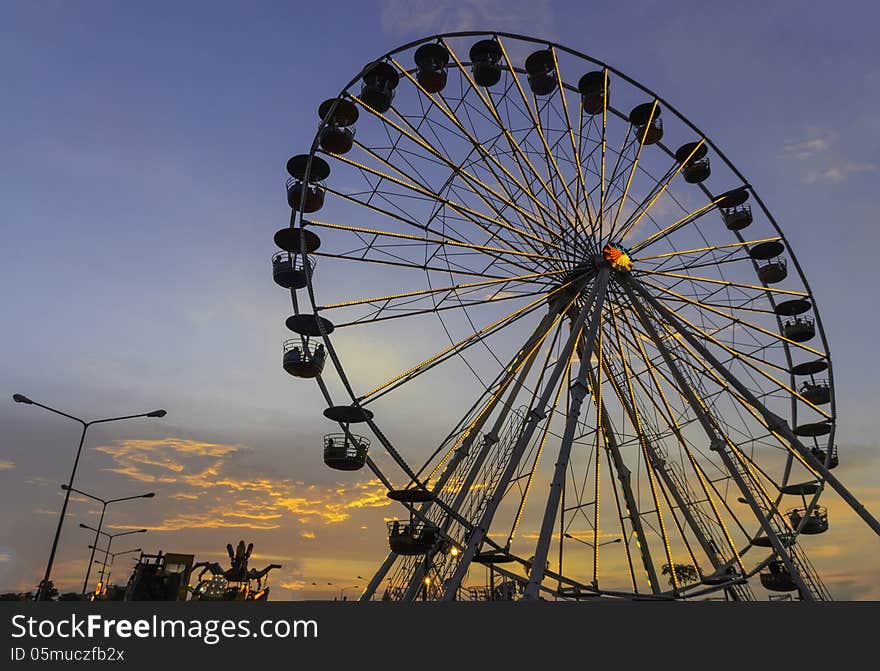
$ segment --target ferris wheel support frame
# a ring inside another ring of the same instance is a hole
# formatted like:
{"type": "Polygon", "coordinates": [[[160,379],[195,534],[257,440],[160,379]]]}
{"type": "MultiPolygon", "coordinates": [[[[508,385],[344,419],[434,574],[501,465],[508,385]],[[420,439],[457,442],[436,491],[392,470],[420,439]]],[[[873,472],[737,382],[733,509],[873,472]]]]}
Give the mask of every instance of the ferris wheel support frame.
{"type": "MultiPolygon", "coordinates": [[[[469,568],[478,548],[482,543],[495,512],[501,500],[501,494],[506,488],[540,421],[546,418],[546,408],[564,370],[568,367],[569,361],[580,337],[580,332],[591,311],[593,304],[599,297],[600,282],[593,281],[590,293],[572,326],[572,331],[555,364],[536,406],[531,408],[522,431],[512,451],[507,465],[485,509],[471,535],[452,576],[446,583],[441,600],[446,601],[452,600],[469,568]]],[[[602,259],[603,266],[597,270],[597,274],[606,274],[611,271],[602,259]]],[[[602,315],[600,310],[596,315],[602,315]]]]}
{"type": "Polygon", "coordinates": [[[583,401],[588,392],[587,376],[590,370],[593,348],[602,318],[604,304],[610,278],[610,268],[606,264],[598,270],[594,283],[595,298],[593,302],[592,312],[585,336],[576,379],[570,388],[570,401],[563,435],[548,496],[541,528],[529,577],[523,598],[527,600],[537,599],[539,588],[543,580],[549,548],[559,506],[562,489],[583,401]]]}
{"type": "MultiPolygon", "coordinates": [[[[759,504],[752,490],[745,481],[740,470],[736,467],[727,449],[726,441],[719,434],[719,428],[716,421],[711,417],[690,385],[676,362],[654,327],[647,312],[636,296],[630,283],[635,284],[631,279],[622,284],[642,324],[651,337],[678,385],[681,392],[694,412],[710,443],[710,449],[718,453],[767,536],[775,552],[783,562],[797,587],[802,599],[812,601],[813,597],[798,568],[792,560],[765,512],[759,504]]],[[[681,331],[683,337],[687,337],[685,332],[681,331]]],[[[656,309],[656,305],[650,304],[656,309]]]]}
{"type": "MultiPolygon", "coordinates": [[[[514,401],[519,394],[538,354],[539,347],[565,311],[564,299],[558,298],[524,345],[516,354],[509,367],[510,372],[503,385],[484,406],[477,420],[468,429],[468,433],[447,466],[433,489],[434,493],[439,493],[458,465],[468,454],[480,431],[504,395],[511,380],[516,379],[513,388],[507,393],[508,401],[504,403],[488,434],[484,435],[483,443],[451,505],[452,509],[458,510],[470,492],[471,487],[488,455],[489,447],[498,441],[498,436],[513,407],[514,401]]],[[[435,552],[429,551],[425,561],[417,565],[403,599],[405,601],[415,597],[418,590],[421,586],[425,568],[430,562],[435,552]]],[[[445,516],[441,532],[446,533],[453,520],[450,516],[445,516]]],[[[423,513],[433,504],[433,500],[425,503],[421,509],[423,513]]]]}
{"type": "MultiPolygon", "coordinates": [[[[755,395],[732,374],[678,319],[675,315],[650,295],[637,280],[630,278],[631,286],[656,310],[675,327],[685,340],[705,358],[743,397],[749,403],[761,414],[771,431],[782,436],[793,452],[813,470],[821,474],[824,479],[863,520],[880,536],[880,523],[830,471],[825,465],[806,448],[784,419],[768,410],[755,395]]],[[[632,299],[632,290],[624,286],[632,299]]]]}
{"type": "MultiPolygon", "coordinates": [[[[639,510],[637,499],[632,489],[631,474],[622,457],[610,416],[604,402],[597,396],[593,396],[607,449],[611,456],[611,462],[621,485],[628,512],[628,518],[637,537],[639,553],[653,593],[658,595],[660,591],[658,576],[650,552],[650,548],[639,510]]],[[[594,560],[598,550],[594,543],[594,560]]],[[[599,388],[594,379],[594,388],[599,388]]]]}

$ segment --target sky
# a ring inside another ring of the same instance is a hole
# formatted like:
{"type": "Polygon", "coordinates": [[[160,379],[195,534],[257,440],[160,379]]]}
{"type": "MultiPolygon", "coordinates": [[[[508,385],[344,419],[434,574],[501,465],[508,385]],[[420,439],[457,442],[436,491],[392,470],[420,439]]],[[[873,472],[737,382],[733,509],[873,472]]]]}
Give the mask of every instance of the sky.
{"type": "MultiPolygon", "coordinates": [[[[0,403],[0,591],[33,587],[42,575],[78,436],[76,423],[11,401],[15,391],[88,420],[165,408],[165,419],[140,419],[91,429],[75,486],[108,498],[155,491],[155,499],[114,504],[108,514],[109,529],[149,528],[134,544],[119,539],[116,551],[136,547],[195,553],[201,560],[222,561],[226,543],[255,542],[253,566],[282,563],[274,588],[278,598],[329,598],[364,583],[388,551],[381,520],[392,511],[382,489],[365,471],[345,479],[320,464],[321,400],[313,385],[294,385],[278,364],[287,306],[270,278],[271,235],[287,221],[283,167],[288,157],[306,149],[316,129],[316,104],[333,95],[369,61],[399,44],[446,30],[488,29],[535,35],[594,55],[656,90],[702,128],[759,190],[795,249],[816,297],[834,358],[841,465],[835,472],[875,514],[880,513],[876,366],[875,253],[880,237],[875,219],[880,148],[880,69],[874,32],[880,10],[868,3],[843,1],[805,11],[802,3],[463,1],[384,0],[331,6],[272,3],[5,2],[0,5],[0,195],[2,199],[0,261],[0,386],[7,400],[0,403]]],[[[836,598],[880,599],[880,541],[829,493],[833,530],[806,548],[836,598]]],[[[63,590],[80,588],[91,538],[76,523],[96,523],[95,505],[74,497],[61,541],[54,579],[63,590]]],[[[394,357],[396,344],[378,341],[375,360],[394,357]]],[[[402,420],[418,423],[418,402],[401,406],[402,420]]]]}

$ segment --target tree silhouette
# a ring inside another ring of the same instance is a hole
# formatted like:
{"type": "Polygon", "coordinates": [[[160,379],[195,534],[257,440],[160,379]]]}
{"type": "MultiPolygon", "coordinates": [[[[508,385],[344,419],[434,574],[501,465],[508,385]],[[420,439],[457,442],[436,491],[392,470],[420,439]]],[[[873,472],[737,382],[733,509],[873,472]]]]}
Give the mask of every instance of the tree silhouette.
{"type": "Polygon", "coordinates": [[[680,585],[696,582],[699,578],[699,574],[695,566],[688,564],[667,564],[662,567],[662,575],[669,575],[669,585],[674,587],[673,571],[674,569],[675,578],[680,585]]]}

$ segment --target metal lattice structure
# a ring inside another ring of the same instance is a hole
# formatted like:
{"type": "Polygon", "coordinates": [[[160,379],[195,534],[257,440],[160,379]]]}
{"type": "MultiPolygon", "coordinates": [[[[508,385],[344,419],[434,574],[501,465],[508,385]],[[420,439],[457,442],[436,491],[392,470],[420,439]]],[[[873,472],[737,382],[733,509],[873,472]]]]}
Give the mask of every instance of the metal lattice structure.
{"type": "Polygon", "coordinates": [[[566,47],[506,33],[453,33],[406,44],[369,64],[336,96],[319,105],[319,128],[309,151],[288,161],[290,224],[275,235],[274,280],[290,291],[294,313],[286,323],[296,336],[284,346],[284,369],[293,376],[316,379],[334,426],[323,445],[325,464],[344,471],[369,467],[401,508],[400,519],[388,519],[389,552],[362,599],[710,598],[752,600],[767,590],[819,601],[831,597],[800,546],[803,537],[828,531],[828,514],[818,501],[829,484],[876,529],[878,524],[830,472],[836,466],[834,389],[829,348],[812,292],[787,240],[756,191],[710,139],[661,97],[608,65],[566,47]],[[417,432],[401,425],[402,407],[424,403],[417,432]],[[492,575],[488,587],[475,586],[473,573],[480,565],[492,575]]]}

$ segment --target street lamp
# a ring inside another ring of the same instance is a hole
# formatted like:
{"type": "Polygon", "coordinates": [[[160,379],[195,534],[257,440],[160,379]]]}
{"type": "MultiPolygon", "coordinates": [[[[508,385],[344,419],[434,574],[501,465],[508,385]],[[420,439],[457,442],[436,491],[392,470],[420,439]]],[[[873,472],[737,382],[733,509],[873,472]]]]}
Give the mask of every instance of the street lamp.
{"type": "Polygon", "coordinates": [[[73,420],[80,423],[83,427],[74,462],[55,534],[47,564],[45,575],[39,586],[36,600],[44,600],[48,596],[51,573],[70,496],[70,490],[73,486],[77,467],[88,428],[94,424],[105,423],[143,417],[156,418],[163,418],[168,413],[163,409],[155,410],[150,412],[124,416],[94,420],[88,422],[58,410],[37,402],[21,394],[13,394],[13,400],[17,403],[37,406],[51,412],[73,420]]]}
{"type": "MultiPolygon", "coordinates": [[[[156,494],[153,492],[143,494],[106,500],[67,485],[61,485],[62,489],[75,492],[102,503],[102,509],[98,526],[96,532],[94,543],[96,545],[98,541],[101,531],[106,509],[109,504],[117,502],[143,498],[153,498],[156,494]]],[[[92,552],[88,563],[82,591],[82,596],[86,595],[91,568],[94,558],[96,548],[92,544],[92,552]]]]}
{"type": "MultiPolygon", "coordinates": [[[[102,583],[109,585],[110,576],[115,558],[117,556],[139,552],[142,552],[142,548],[136,548],[130,550],[113,553],[108,553],[111,555],[110,566],[111,570],[108,570],[106,576],[102,576],[102,583]]],[[[94,559],[94,563],[102,563],[99,561],[94,559]]],[[[90,547],[94,549],[94,546],[88,546],[90,547]]]]}
{"type": "Polygon", "coordinates": [[[107,560],[110,554],[110,548],[114,538],[136,533],[145,533],[149,530],[145,529],[133,530],[112,534],[99,530],[82,523],[78,526],[96,532],[96,539],[98,535],[103,535],[108,538],[107,547],[104,551],[105,555],[101,575],[101,581],[103,582],[105,570],[106,570],[107,560]]]}
{"type": "MultiPolygon", "coordinates": [[[[576,537],[568,533],[563,533],[564,537],[568,538],[589,546],[595,548],[594,544],[592,543],[576,537]]],[[[599,547],[610,544],[619,543],[623,540],[620,538],[616,538],[611,540],[600,542],[598,545],[599,547]]]]}

